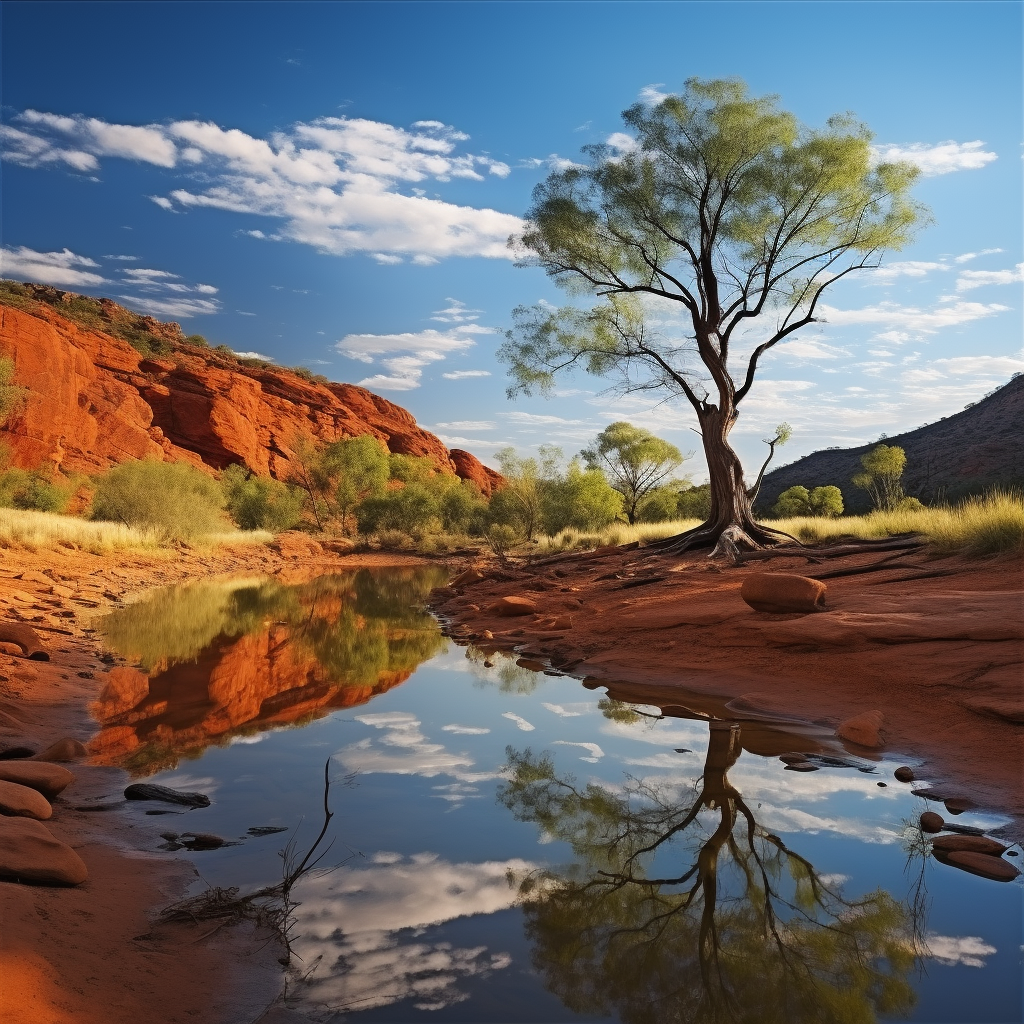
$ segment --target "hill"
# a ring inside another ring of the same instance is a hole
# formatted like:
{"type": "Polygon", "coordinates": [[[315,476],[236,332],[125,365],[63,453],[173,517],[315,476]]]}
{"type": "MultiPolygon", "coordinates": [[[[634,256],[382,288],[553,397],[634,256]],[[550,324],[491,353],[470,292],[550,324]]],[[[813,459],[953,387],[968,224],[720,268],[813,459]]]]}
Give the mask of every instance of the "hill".
{"type": "MultiPolygon", "coordinates": [[[[994,488],[1024,488],[1024,376],[1017,376],[981,400],[958,413],[912,431],[884,439],[884,443],[905,449],[908,463],[903,478],[905,492],[925,502],[951,501],[994,488]]],[[[848,513],[863,513],[871,510],[868,494],[852,485],[852,477],[861,470],[860,456],[877,446],[878,441],[855,448],[821,450],[766,474],[756,505],[760,511],[770,510],[783,490],[798,484],[810,488],[832,484],[841,488],[848,513]]]]}
{"type": "Polygon", "coordinates": [[[25,400],[0,429],[0,439],[10,447],[12,464],[29,469],[48,463],[67,471],[93,473],[130,458],[187,461],[216,470],[241,462],[257,473],[285,480],[294,468],[295,444],[303,436],[325,442],[369,433],[383,441],[391,452],[431,458],[441,470],[475,481],[487,496],[502,478],[465,450],[448,450],[436,436],[418,426],[410,412],[357,385],[333,383],[306,370],[283,368],[262,360],[238,358],[226,347],[211,348],[199,335],[185,336],[179,325],[136,314],[107,299],[97,299],[45,286],[0,282],[0,355],[14,360],[14,382],[26,389],[25,400]]]}

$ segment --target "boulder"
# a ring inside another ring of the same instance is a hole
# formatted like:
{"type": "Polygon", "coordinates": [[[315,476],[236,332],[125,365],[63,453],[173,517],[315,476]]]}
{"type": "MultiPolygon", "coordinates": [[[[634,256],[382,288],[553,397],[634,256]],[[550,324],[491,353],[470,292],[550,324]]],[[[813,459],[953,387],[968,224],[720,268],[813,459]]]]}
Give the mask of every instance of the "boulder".
{"type": "Polygon", "coordinates": [[[932,841],[932,848],[949,852],[958,851],[968,851],[998,857],[1005,853],[1008,847],[998,841],[985,836],[965,835],[944,835],[935,837],[932,841]]]}
{"type": "Polygon", "coordinates": [[[347,538],[337,538],[321,542],[323,549],[337,555],[345,555],[354,551],[357,546],[356,542],[347,538]]]}
{"type": "Polygon", "coordinates": [[[475,567],[469,567],[451,580],[449,585],[453,587],[463,586],[475,583],[481,581],[486,578],[484,573],[475,567]]]}
{"type": "Polygon", "coordinates": [[[948,812],[954,815],[962,814],[966,811],[973,809],[976,805],[974,801],[967,797],[957,796],[952,796],[947,798],[943,801],[945,807],[948,812]]]}
{"type": "Polygon", "coordinates": [[[123,793],[127,800],[156,800],[198,808],[210,806],[210,799],[206,794],[195,792],[186,792],[155,784],[137,783],[128,786],[123,793]]]}
{"type": "Polygon", "coordinates": [[[75,851],[57,839],[39,822],[24,818],[0,818],[0,876],[22,882],[57,885],[77,885],[87,880],[88,872],[86,866],[75,851]]]}
{"type": "Polygon", "coordinates": [[[33,788],[13,782],[0,780],[0,814],[7,816],[32,818],[38,820],[48,820],[52,815],[52,809],[46,798],[33,788]]]}
{"type": "Polygon", "coordinates": [[[791,752],[787,753],[783,753],[778,758],[786,764],[795,764],[807,762],[807,757],[805,754],[797,752],[791,752]]]}
{"type": "Polygon", "coordinates": [[[948,853],[939,853],[936,859],[968,872],[995,881],[1012,881],[1020,875],[1020,871],[1010,863],[998,857],[970,851],[953,851],[948,853]]]}
{"type": "Polygon", "coordinates": [[[307,535],[299,531],[287,531],[278,535],[269,546],[286,558],[299,558],[314,557],[323,553],[323,548],[321,544],[307,535]]]}
{"type": "Polygon", "coordinates": [[[50,661],[50,656],[34,629],[27,624],[11,622],[2,622],[0,626],[0,641],[14,644],[19,647],[25,656],[31,660],[42,661],[50,661]]]}
{"type": "Polygon", "coordinates": [[[80,741],[66,737],[59,740],[32,756],[27,760],[46,762],[65,762],[78,760],[89,755],[86,748],[80,741]]]}
{"type": "Polygon", "coordinates": [[[70,771],[58,765],[50,763],[19,761],[21,762],[0,762],[0,781],[10,782],[36,790],[49,800],[60,794],[76,778],[70,771]]]}
{"type": "Polygon", "coordinates": [[[941,816],[934,812],[930,811],[924,811],[920,817],[920,824],[922,831],[933,834],[942,831],[944,825],[944,821],[941,816]]]}
{"type": "Polygon", "coordinates": [[[899,781],[907,783],[914,781],[915,777],[913,770],[907,766],[901,766],[894,771],[894,777],[899,781]]]}
{"type": "Polygon", "coordinates": [[[744,578],[740,593],[743,600],[751,607],[758,611],[773,613],[809,613],[823,610],[826,585],[820,581],[793,574],[758,572],[744,578]]]}
{"type": "Polygon", "coordinates": [[[530,615],[537,611],[537,603],[529,598],[518,596],[509,596],[501,598],[496,602],[488,607],[488,612],[504,617],[530,615]]]}
{"type": "Polygon", "coordinates": [[[880,711],[875,710],[863,713],[848,719],[841,723],[836,731],[836,735],[843,740],[866,748],[879,748],[885,745],[880,733],[885,718],[880,711]]]}

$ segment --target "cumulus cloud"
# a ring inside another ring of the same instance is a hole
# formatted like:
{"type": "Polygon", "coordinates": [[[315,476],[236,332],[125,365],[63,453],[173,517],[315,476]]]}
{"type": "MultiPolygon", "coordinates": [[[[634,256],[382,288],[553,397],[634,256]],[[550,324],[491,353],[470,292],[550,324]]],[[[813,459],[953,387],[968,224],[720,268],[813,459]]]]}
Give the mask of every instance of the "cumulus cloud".
{"type": "Polygon", "coordinates": [[[66,248],[55,252],[39,252],[24,246],[4,246],[0,251],[0,276],[11,279],[24,280],[57,286],[89,286],[107,283],[107,279],[91,270],[84,270],[79,268],[99,268],[98,264],[88,257],[77,255],[66,248]]]}
{"type": "Polygon", "coordinates": [[[950,269],[947,264],[939,262],[917,261],[897,261],[878,268],[865,275],[864,280],[869,283],[887,284],[899,277],[923,278],[933,271],[950,269]]]}
{"type": "Polygon", "coordinates": [[[917,166],[925,176],[937,176],[961,170],[980,169],[998,158],[997,153],[984,150],[984,142],[980,140],[961,143],[952,140],[933,145],[918,143],[902,145],[892,143],[871,148],[875,162],[908,162],[917,166]]]}
{"type": "Polygon", "coordinates": [[[646,86],[641,89],[639,93],[639,99],[644,103],[653,106],[657,105],[663,102],[670,94],[662,91],[663,83],[655,83],[646,86]]]}
{"type": "Polygon", "coordinates": [[[986,966],[985,958],[996,953],[997,949],[985,942],[982,938],[974,936],[946,936],[935,934],[929,934],[926,939],[924,954],[936,960],[944,966],[953,966],[960,965],[976,968],[982,968],[986,966]]]}
{"type": "Polygon", "coordinates": [[[491,430],[497,428],[497,423],[490,421],[460,421],[440,422],[434,425],[437,429],[483,430],[491,430]]]}
{"type": "Polygon", "coordinates": [[[533,731],[535,726],[517,714],[512,712],[503,712],[502,717],[510,720],[522,731],[533,731]]]}
{"type": "Polygon", "coordinates": [[[17,116],[17,124],[0,127],[0,140],[6,160],[32,167],[62,164],[86,173],[98,170],[101,158],[120,157],[167,168],[201,169],[208,185],[198,190],[182,189],[149,198],[167,210],[207,207],[282,219],[284,225],[274,238],[300,242],[337,255],[365,250],[379,258],[407,256],[420,264],[455,255],[512,258],[505,241],[522,227],[520,218],[491,209],[459,206],[426,196],[421,188],[406,196],[400,189],[420,182],[507,176],[512,169],[500,159],[458,151],[468,136],[439,121],[419,121],[408,129],[366,119],[329,117],[296,124],[265,139],[210,122],[188,121],[137,126],[112,124],[78,115],[66,116],[28,110],[17,116]]]}
{"type": "Polygon", "coordinates": [[[1024,282],[1024,262],[1014,268],[1009,270],[983,271],[964,270],[960,272],[956,284],[956,291],[962,292],[989,285],[1003,285],[1024,282]]]}

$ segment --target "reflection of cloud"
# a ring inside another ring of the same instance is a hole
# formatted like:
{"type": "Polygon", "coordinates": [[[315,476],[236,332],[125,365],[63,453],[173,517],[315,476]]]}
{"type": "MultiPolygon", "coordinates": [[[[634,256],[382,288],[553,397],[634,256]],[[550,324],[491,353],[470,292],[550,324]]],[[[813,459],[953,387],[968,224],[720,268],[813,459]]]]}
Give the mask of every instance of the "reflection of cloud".
{"type": "Polygon", "coordinates": [[[592,763],[596,763],[604,756],[604,752],[598,744],[589,742],[578,742],[559,740],[553,741],[555,745],[561,745],[581,747],[587,750],[591,756],[587,757],[580,757],[581,760],[592,763]]]}
{"type": "Polygon", "coordinates": [[[512,963],[505,952],[490,953],[486,947],[458,948],[447,942],[398,935],[405,929],[423,929],[465,916],[494,913],[512,907],[517,893],[506,881],[509,871],[518,874],[532,870],[536,866],[520,859],[479,863],[452,863],[426,853],[403,858],[393,852],[374,855],[374,867],[340,870],[303,883],[298,889],[294,950],[306,966],[324,958],[302,994],[322,1005],[368,1009],[414,998],[417,1009],[441,1009],[469,998],[457,985],[462,978],[483,977],[512,963]]]}
{"type": "Polygon", "coordinates": [[[546,702],[542,702],[542,706],[553,713],[562,717],[576,717],[590,713],[596,710],[594,705],[589,702],[580,702],[564,705],[560,705],[546,702]]]}
{"type": "Polygon", "coordinates": [[[520,716],[511,712],[505,712],[502,716],[514,722],[521,731],[533,731],[536,727],[520,716]]]}
{"type": "Polygon", "coordinates": [[[952,966],[961,965],[970,967],[981,968],[986,966],[985,957],[995,954],[998,950],[977,936],[966,936],[958,937],[929,934],[926,940],[926,955],[935,959],[944,966],[952,966]]]}
{"type": "Polygon", "coordinates": [[[486,727],[480,727],[464,726],[456,724],[449,724],[442,727],[442,731],[450,732],[457,735],[481,735],[490,733],[490,729],[486,727]]]}

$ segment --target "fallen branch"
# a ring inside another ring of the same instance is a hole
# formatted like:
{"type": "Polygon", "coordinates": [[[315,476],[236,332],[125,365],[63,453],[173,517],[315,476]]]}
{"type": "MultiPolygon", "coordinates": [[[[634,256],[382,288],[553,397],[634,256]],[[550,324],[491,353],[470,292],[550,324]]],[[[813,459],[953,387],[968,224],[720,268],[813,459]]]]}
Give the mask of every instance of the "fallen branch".
{"type": "Polygon", "coordinates": [[[862,542],[838,545],[830,547],[795,549],[789,545],[763,550],[757,550],[738,553],[738,563],[742,564],[750,561],[767,560],[780,557],[803,557],[811,560],[829,558],[891,550],[908,551],[925,547],[928,542],[915,535],[915,538],[887,538],[877,541],[866,540],[862,542]]]}

